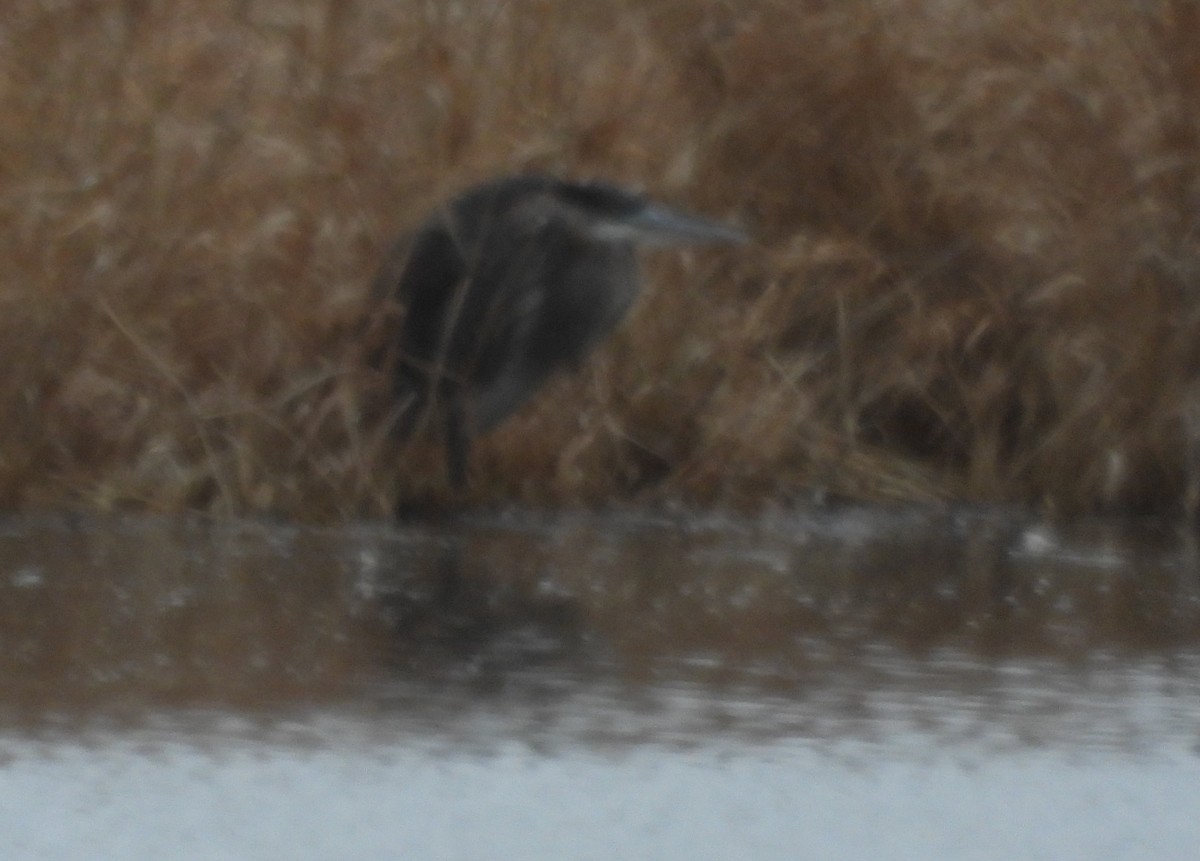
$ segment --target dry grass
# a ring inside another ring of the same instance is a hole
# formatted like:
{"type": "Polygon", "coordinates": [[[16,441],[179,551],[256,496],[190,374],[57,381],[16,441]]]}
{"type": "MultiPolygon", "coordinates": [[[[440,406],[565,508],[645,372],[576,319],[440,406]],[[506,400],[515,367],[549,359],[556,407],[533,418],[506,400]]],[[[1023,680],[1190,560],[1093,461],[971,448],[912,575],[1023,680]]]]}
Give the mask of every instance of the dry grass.
{"type": "Polygon", "coordinates": [[[669,201],[750,225],[762,242],[748,249],[656,257],[647,268],[653,286],[630,322],[579,378],[564,378],[480,447],[474,499],[564,505],[622,499],[756,506],[819,493],[881,498],[1018,500],[1061,510],[1194,511],[1200,501],[1200,77],[1200,7],[1191,1],[851,0],[842,3],[696,0],[360,3],[328,0],[66,4],[13,0],[0,28],[0,339],[7,358],[0,370],[0,508],[195,509],[324,520],[387,513],[398,498],[444,493],[436,449],[390,446],[367,416],[373,383],[353,348],[367,283],[390,238],[445,194],[490,174],[533,168],[631,182],[669,201]]]}

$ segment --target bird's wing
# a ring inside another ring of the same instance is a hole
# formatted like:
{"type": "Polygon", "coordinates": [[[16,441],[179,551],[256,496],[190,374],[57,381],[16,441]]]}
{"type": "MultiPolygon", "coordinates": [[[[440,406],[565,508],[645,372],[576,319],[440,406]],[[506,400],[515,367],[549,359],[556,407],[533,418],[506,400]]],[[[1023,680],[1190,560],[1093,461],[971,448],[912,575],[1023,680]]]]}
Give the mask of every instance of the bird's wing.
{"type": "Polygon", "coordinates": [[[535,239],[511,232],[490,242],[493,247],[486,248],[468,277],[471,282],[464,314],[464,321],[475,343],[463,344],[464,352],[468,349],[474,357],[475,373],[482,383],[494,372],[520,362],[523,358],[532,333],[539,324],[547,299],[548,284],[545,275],[543,251],[535,239]]]}

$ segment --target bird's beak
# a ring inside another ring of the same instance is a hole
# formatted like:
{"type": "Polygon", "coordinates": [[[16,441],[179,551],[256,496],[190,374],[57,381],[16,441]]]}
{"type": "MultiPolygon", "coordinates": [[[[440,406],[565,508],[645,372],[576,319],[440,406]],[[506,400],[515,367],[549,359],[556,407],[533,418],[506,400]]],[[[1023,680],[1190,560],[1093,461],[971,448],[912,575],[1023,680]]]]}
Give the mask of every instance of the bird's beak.
{"type": "Polygon", "coordinates": [[[661,205],[650,203],[638,212],[622,219],[620,223],[607,226],[605,233],[612,231],[613,237],[647,246],[661,246],[718,243],[731,243],[740,244],[749,241],[749,235],[742,230],[721,222],[687,214],[661,205]]]}

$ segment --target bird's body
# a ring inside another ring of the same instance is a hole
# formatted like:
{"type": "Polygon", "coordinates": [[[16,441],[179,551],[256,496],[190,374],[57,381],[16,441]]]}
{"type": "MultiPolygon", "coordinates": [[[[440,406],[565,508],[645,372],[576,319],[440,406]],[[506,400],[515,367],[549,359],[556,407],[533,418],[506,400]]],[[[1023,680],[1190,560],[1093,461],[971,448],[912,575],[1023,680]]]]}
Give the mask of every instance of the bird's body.
{"type": "Polygon", "coordinates": [[[623,319],[639,292],[635,244],[674,244],[742,240],[742,234],[726,226],[651,204],[645,198],[607,184],[567,182],[542,175],[507,177],[475,187],[438,208],[415,232],[401,241],[376,279],[376,297],[404,308],[398,333],[390,333],[388,351],[394,371],[395,393],[403,408],[397,427],[404,436],[429,415],[445,420],[448,465],[453,483],[464,485],[470,438],[502,422],[557,370],[577,368],[592,349],[623,319]]]}

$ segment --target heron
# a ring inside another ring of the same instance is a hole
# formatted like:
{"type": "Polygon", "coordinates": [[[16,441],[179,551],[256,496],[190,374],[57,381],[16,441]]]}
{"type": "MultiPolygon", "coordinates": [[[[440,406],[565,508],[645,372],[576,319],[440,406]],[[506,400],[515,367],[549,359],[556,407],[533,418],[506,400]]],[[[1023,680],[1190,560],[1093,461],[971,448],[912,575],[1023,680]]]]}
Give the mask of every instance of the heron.
{"type": "Polygon", "coordinates": [[[431,419],[443,425],[447,470],[452,486],[466,487],[471,440],[495,427],[522,405],[557,371],[579,369],[587,356],[624,317],[640,291],[636,247],[745,242],[748,235],[731,225],[678,211],[605,181],[576,182],[545,175],[515,175],[479,184],[437,207],[422,224],[395,244],[375,279],[373,294],[391,312],[375,364],[384,363],[391,378],[397,410],[394,431],[402,439],[431,419]]]}

